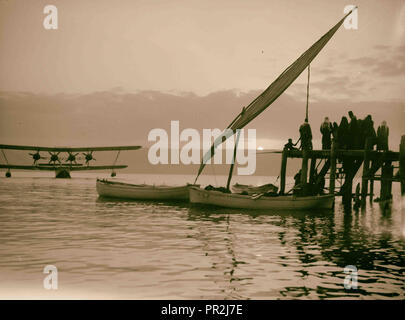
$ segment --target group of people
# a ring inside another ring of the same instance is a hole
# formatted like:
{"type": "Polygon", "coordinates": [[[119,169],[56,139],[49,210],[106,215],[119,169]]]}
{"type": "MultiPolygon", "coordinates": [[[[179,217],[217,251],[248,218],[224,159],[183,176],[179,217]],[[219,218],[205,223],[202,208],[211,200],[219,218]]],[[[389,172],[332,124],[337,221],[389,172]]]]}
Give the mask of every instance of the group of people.
{"type": "MultiPolygon", "coordinates": [[[[359,150],[367,148],[374,149],[375,144],[378,151],[388,151],[388,144],[389,128],[384,120],[376,131],[374,128],[374,123],[371,115],[367,115],[364,119],[357,119],[353,112],[349,110],[348,115],[350,120],[345,116],[342,117],[339,125],[335,122],[331,123],[328,117],[326,117],[320,127],[320,131],[322,135],[322,150],[330,150],[332,146],[332,138],[337,144],[337,149],[355,150],[359,150]]],[[[298,195],[322,194],[324,189],[325,181],[324,177],[319,176],[315,171],[313,179],[311,179],[312,183],[301,184],[301,169],[294,177],[295,182],[293,192],[298,195]]],[[[288,139],[288,143],[284,147],[285,150],[313,150],[312,139],[312,131],[307,118],[299,128],[300,138],[295,144],[292,139],[288,139]],[[295,147],[301,141],[300,148],[295,147]]],[[[355,165],[349,158],[344,161],[342,160],[343,168],[345,172],[355,165]]]]}
{"type": "Polygon", "coordinates": [[[366,141],[369,140],[369,146],[372,150],[376,144],[377,150],[388,151],[388,145],[389,130],[386,121],[382,121],[376,132],[374,128],[374,123],[371,115],[367,115],[364,119],[358,119],[351,110],[348,113],[350,121],[344,115],[342,118],[339,125],[335,122],[332,125],[327,117],[326,117],[320,128],[322,135],[322,149],[331,149],[331,137],[333,137],[338,144],[339,149],[353,149],[357,150],[366,148],[366,141]]]}
{"type": "MultiPolygon", "coordinates": [[[[328,117],[326,117],[320,127],[320,131],[322,135],[322,150],[331,150],[332,138],[337,142],[339,150],[340,149],[360,150],[366,148],[366,141],[369,140],[369,146],[372,150],[376,144],[377,150],[386,151],[388,150],[388,144],[389,130],[386,121],[382,121],[376,132],[374,128],[374,123],[371,115],[367,115],[364,119],[358,119],[351,110],[348,113],[350,120],[345,116],[342,117],[339,125],[335,122],[331,123],[328,117]]],[[[312,131],[307,118],[306,119],[299,129],[300,139],[294,144],[290,138],[287,144],[285,144],[284,149],[291,150],[298,150],[296,146],[300,140],[301,141],[300,150],[313,150],[312,139],[312,131]]]]}

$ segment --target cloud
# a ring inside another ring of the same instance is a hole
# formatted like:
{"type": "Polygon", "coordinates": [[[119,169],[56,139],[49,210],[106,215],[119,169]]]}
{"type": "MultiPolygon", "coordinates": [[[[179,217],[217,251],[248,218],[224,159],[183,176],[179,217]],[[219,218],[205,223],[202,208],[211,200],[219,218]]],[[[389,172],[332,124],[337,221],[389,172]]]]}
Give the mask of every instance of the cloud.
{"type": "Polygon", "coordinates": [[[386,46],[382,45],[378,45],[374,47],[378,52],[378,55],[369,55],[362,57],[347,60],[349,63],[359,65],[368,68],[369,73],[377,75],[383,77],[394,77],[401,76],[405,75],[405,46],[400,46],[393,48],[386,46]]]}
{"type": "MultiPolygon", "coordinates": [[[[397,98],[403,100],[404,96],[403,85],[405,73],[405,46],[401,46],[391,47],[383,45],[376,45],[364,55],[359,56],[343,57],[332,56],[330,60],[311,66],[310,95],[310,100],[315,101],[327,100],[334,101],[339,101],[348,100],[360,102],[365,100],[378,101],[395,101],[397,98]]],[[[286,91],[301,101],[306,99],[306,86],[307,84],[306,73],[303,73],[297,81],[286,91]]]]}
{"type": "MultiPolygon", "coordinates": [[[[334,75],[332,74],[327,76],[321,76],[319,80],[312,80],[310,83],[310,101],[316,101],[329,100],[331,101],[344,100],[363,97],[364,96],[362,88],[366,82],[360,79],[345,75],[334,75]]],[[[295,84],[287,91],[302,102],[306,99],[306,83],[301,83],[299,84],[295,84]]]]}
{"type": "MultiPolygon", "coordinates": [[[[152,144],[147,140],[150,129],[159,128],[169,131],[171,119],[180,121],[180,130],[187,128],[204,129],[225,128],[244,106],[248,105],[260,92],[259,91],[237,92],[233,90],[221,91],[202,96],[191,93],[174,94],[155,91],[145,91],[134,93],[124,93],[113,90],[81,95],[71,95],[67,94],[53,95],[7,92],[0,92],[0,134],[4,144],[27,144],[57,146],[114,145],[139,144],[145,146],[152,144]]],[[[403,125],[405,118],[405,101],[389,102],[384,101],[354,102],[349,99],[332,100],[328,99],[310,100],[309,113],[315,139],[320,140],[319,126],[324,117],[328,116],[333,121],[338,121],[352,109],[360,118],[372,113],[376,124],[385,119],[390,126],[391,138],[395,145],[399,144],[400,135],[404,134],[403,125]]],[[[269,142],[264,147],[277,145],[281,148],[287,137],[298,139],[298,128],[305,116],[305,101],[299,100],[289,92],[284,94],[264,112],[246,127],[257,129],[257,137],[261,143],[269,142]]],[[[347,86],[345,77],[331,77],[329,81],[315,84],[317,90],[341,90],[347,86]]]]}

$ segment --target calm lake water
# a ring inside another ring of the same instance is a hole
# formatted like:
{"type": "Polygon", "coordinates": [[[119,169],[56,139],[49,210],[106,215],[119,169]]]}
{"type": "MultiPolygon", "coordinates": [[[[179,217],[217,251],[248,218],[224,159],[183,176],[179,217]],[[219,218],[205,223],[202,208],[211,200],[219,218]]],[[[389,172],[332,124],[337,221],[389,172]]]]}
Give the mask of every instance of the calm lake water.
{"type": "MultiPolygon", "coordinates": [[[[345,213],[338,198],[334,212],[304,212],[250,211],[194,206],[184,203],[167,203],[136,201],[115,201],[99,199],[95,190],[95,174],[77,174],[66,180],[54,179],[52,174],[46,175],[14,172],[11,179],[0,178],[0,298],[163,299],[330,299],[338,298],[373,299],[405,299],[405,202],[400,201],[398,185],[394,185],[395,198],[391,209],[383,211],[376,203],[364,211],[345,213]],[[44,275],[43,270],[46,265],[55,265],[58,270],[58,290],[45,290],[43,286],[44,275]],[[345,290],[344,285],[344,267],[353,264],[358,270],[358,289],[345,290]]],[[[178,184],[193,181],[193,176],[121,175],[115,179],[136,182],[178,184]]],[[[235,177],[234,182],[268,183],[275,182],[275,178],[255,177],[243,178],[235,177]]],[[[224,183],[224,178],[202,177],[201,183],[224,183]]],[[[102,177],[108,174],[97,174],[102,177]]]]}

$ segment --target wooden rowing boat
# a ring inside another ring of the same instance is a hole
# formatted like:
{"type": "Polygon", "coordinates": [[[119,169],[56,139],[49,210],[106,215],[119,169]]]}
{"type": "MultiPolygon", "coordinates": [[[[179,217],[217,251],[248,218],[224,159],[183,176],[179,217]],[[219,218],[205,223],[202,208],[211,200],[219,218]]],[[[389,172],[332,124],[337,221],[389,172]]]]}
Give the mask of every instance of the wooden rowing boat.
{"type": "Polygon", "coordinates": [[[193,185],[173,186],[138,184],[132,184],[108,180],[102,179],[104,180],[97,179],[96,186],[97,191],[100,197],[117,198],[121,199],[156,200],[170,200],[177,201],[181,200],[185,201],[189,199],[189,188],[193,185]]]}
{"type": "Polygon", "coordinates": [[[193,203],[213,205],[222,207],[246,209],[284,209],[288,210],[295,209],[299,210],[318,209],[332,209],[334,202],[334,195],[323,195],[299,197],[297,196],[274,196],[270,197],[266,196],[254,196],[231,193],[226,193],[213,190],[207,190],[197,187],[190,187],[190,202],[193,203]]]}

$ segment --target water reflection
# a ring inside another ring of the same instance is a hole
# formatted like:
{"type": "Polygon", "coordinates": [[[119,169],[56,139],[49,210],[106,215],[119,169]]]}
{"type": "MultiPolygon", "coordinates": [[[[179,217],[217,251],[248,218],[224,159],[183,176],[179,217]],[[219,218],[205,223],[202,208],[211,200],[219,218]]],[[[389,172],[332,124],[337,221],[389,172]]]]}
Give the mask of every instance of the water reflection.
{"type": "Polygon", "coordinates": [[[42,290],[42,267],[50,263],[61,267],[62,287],[82,292],[93,292],[109,297],[114,294],[125,298],[240,299],[274,299],[295,298],[306,299],[359,298],[388,298],[403,299],[405,291],[404,261],[405,245],[403,233],[404,214],[394,200],[391,207],[375,205],[359,211],[345,211],[338,200],[334,211],[305,212],[295,211],[243,210],[191,205],[186,202],[124,201],[97,198],[93,179],[74,179],[67,181],[47,179],[19,179],[0,181],[0,242],[0,275],[9,282],[9,287],[22,287],[24,291],[31,285],[42,290]],[[359,273],[359,286],[357,290],[344,290],[343,283],[345,276],[343,270],[346,265],[355,265],[359,273]]]}
{"type": "MultiPolygon", "coordinates": [[[[231,254],[229,262],[232,267],[230,273],[235,276],[238,266],[236,258],[238,254],[233,247],[230,239],[238,235],[232,234],[231,221],[237,221],[240,215],[248,217],[249,223],[270,224],[282,227],[278,234],[279,247],[293,247],[300,264],[295,270],[303,281],[311,283],[311,278],[326,279],[327,286],[322,285],[310,286],[287,286],[278,292],[284,297],[302,297],[315,295],[319,298],[353,297],[367,296],[388,297],[395,298],[404,297],[405,244],[392,234],[392,208],[386,206],[359,212],[345,210],[343,206],[338,207],[335,213],[319,212],[296,212],[292,211],[274,212],[247,211],[243,210],[198,206],[190,206],[188,219],[193,220],[210,221],[216,224],[226,221],[226,230],[227,236],[224,240],[224,245],[231,254]],[[344,275],[343,270],[347,265],[355,265],[359,271],[359,289],[345,290],[343,286],[344,275]],[[389,287],[394,291],[383,289],[389,287]],[[294,237],[290,237],[292,233],[296,233],[294,237]]],[[[203,239],[208,243],[212,238],[203,227],[199,234],[204,234],[203,239]]],[[[290,264],[281,262],[279,266],[288,268],[290,264]]],[[[285,256],[279,255],[279,261],[287,260],[285,256]]],[[[234,278],[240,282],[242,278],[234,278]]]]}

